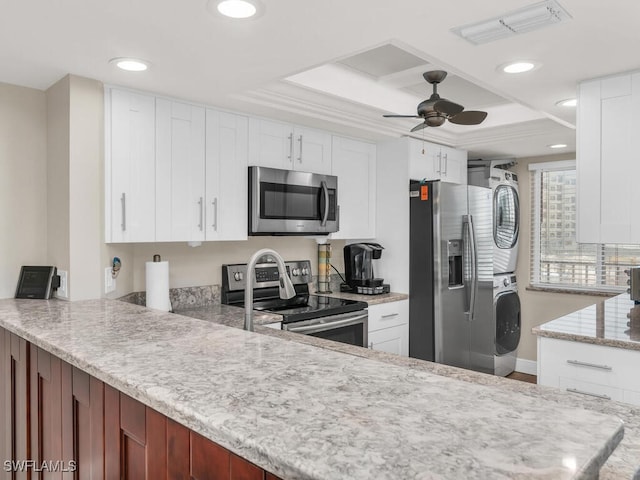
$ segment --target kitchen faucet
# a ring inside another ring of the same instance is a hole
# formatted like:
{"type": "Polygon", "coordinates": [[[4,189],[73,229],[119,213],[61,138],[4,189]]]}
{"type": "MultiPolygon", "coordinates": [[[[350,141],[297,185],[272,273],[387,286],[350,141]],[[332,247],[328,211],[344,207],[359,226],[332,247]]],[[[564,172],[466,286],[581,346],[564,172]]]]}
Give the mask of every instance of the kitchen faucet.
{"type": "Polygon", "coordinates": [[[254,331],[253,320],[253,287],[255,274],[254,273],[255,266],[259,259],[266,255],[270,255],[275,259],[279,274],[279,290],[280,298],[287,299],[294,297],[296,294],[295,289],[286,271],[284,261],[278,253],[271,249],[261,249],[253,254],[247,265],[245,292],[245,314],[244,329],[248,331],[254,331]]]}

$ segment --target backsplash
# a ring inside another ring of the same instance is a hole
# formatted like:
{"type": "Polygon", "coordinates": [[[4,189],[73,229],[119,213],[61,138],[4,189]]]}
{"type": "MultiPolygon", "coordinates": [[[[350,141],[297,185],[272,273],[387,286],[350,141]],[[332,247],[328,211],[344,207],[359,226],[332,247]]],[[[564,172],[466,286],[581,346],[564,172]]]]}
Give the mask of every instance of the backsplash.
{"type": "MultiPolygon", "coordinates": [[[[205,286],[196,286],[192,287],[170,288],[169,293],[170,300],[172,307],[172,311],[176,311],[191,308],[201,307],[211,305],[220,304],[220,285],[209,285],[205,286]]],[[[141,291],[128,294],[117,299],[124,302],[144,306],[146,305],[146,291],[141,291]]],[[[330,290],[334,293],[340,292],[341,277],[335,273],[330,276],[330,290]]],[[[313,282],[310,286],[310,293],[317,293],[317,276],[313,276],[313,282]]]]}
{"type": "MultiPolygon", "coordinates": [[[[220,285],[210,285],[208,286],[185,287],[179,288],[173,288],[169,290],[169,295],[172,308],[173,311],[218,304],[220,303],[220,285]]],[[[146,305],[146,291],[134,292],[119,298],[118,300],[144,306],[146,305]]]]}

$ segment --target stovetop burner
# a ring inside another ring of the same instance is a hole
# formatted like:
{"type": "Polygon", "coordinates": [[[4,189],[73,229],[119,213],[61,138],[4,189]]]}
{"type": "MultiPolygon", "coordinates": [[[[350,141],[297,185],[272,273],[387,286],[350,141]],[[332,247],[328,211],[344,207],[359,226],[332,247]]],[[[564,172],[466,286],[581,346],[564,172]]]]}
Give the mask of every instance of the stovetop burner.
{"type": "MultiPolygon", "coordinates": [[[[256,266],[256,287],[253,291],[254,295],[253,310],[276,313],[283,316],[283,323],[288,323],[358,311],[369,307],[365,302],[309,294],[309,284],[312,280],[310,261],[286,262],[287,270],[296,290],[297,295],[290,299],[281,299],[278,294],[277,271],[273,273],[274,268],[273,264],[267,263],[256,266]]],[[[244,288],[246,284],[246,264],[235,264],[233,265],[223,265],[223,281],[221,293],[221,303],[226,304],[244,307],[244,288]]]]}
{"type": "Polygon", "coordinates": [[[367,303],[353,300],[342,299],[315,295],[299,295],[291,299],[285,300],[279,298],[272,298],[258,301],[253,304],[254,310],[275,313],[283,316],[283,323],[289,323],[308,319],[340,314],[361,310],[367,308],[367,303]]]}

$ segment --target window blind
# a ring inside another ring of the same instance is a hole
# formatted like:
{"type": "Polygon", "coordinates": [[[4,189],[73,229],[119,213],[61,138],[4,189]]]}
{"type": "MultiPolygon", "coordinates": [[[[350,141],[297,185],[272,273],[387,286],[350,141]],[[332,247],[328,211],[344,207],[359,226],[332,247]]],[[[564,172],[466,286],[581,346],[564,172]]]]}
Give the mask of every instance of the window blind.
{"type": "Polygon", "coordinates": [[[574,162],[549,162],[530,165],[531,175],[531,242],[530,260],[531,284],[535,286],[595,290],[621,291],[627,288],[628,277],[624,272],[628,267],[640,264],[640,246],[619,244],[580,244],[576,242],[576,171],[574,162]]]}

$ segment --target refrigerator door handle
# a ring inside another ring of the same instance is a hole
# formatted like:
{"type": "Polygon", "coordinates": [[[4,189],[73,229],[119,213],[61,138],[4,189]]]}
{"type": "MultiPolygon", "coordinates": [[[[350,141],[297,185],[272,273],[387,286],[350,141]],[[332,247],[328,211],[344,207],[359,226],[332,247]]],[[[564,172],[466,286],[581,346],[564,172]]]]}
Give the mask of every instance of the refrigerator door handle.
{"type": "Polygon", "coordinates": [[[476,239],[472,215],[465,215],[463,221],[463,231],[464,229],[466,240],[467,238],[470,252],[471,270],[471,284],[470,291],[469,310],[465,313],[468,317],[468,321],[473,321],[474,315],[478,282],[477,260],[476,239]]]}

